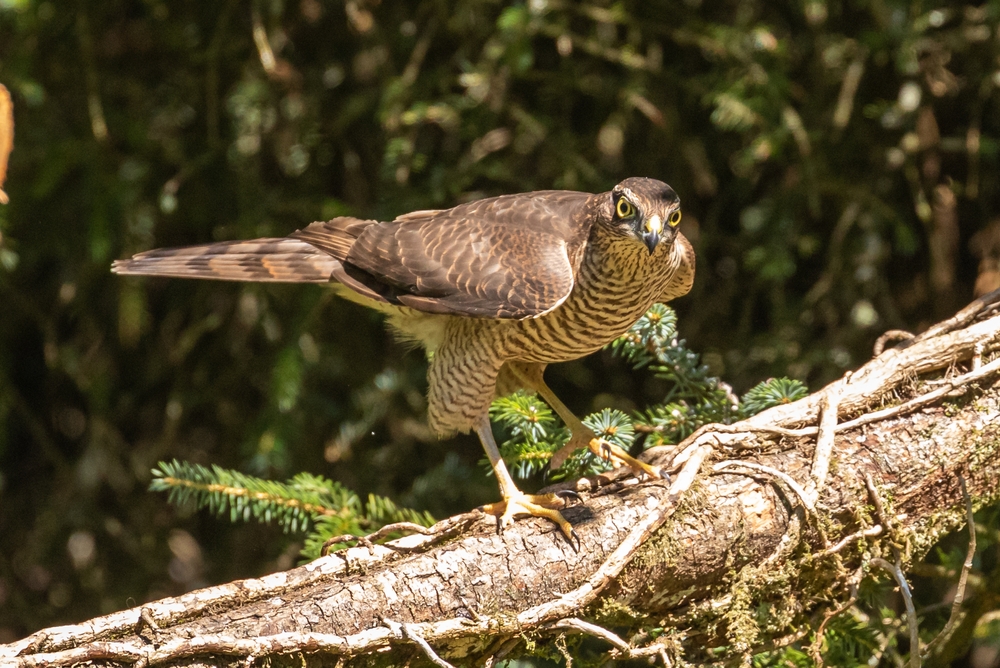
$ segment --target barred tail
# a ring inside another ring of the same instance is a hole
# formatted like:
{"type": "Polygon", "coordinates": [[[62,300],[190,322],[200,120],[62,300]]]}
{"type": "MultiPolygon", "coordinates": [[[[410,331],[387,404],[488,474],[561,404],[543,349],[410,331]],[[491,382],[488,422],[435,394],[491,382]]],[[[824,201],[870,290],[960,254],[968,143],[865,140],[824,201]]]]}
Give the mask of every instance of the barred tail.
{"type": "Polygon", "coordinates": [[[156,249],[137,254],[130,259],[114,261],[111,272],[127,275],[143,275],[239,281],[299,282],[325,283],[330,281],[334,270],[340,267],[340,262],[329,254],[306,242],[291,238],[274,238],[245,241],[236,241],[175,248],[156,249]]]}

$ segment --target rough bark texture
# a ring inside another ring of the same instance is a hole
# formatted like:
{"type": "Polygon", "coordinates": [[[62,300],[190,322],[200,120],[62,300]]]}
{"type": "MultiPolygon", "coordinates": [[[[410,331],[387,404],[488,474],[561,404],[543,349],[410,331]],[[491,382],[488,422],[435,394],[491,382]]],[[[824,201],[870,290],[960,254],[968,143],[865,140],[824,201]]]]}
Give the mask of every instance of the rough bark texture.
{"type": "Polygon", "coordinates": [[[530,518],[497,536],[491,518],[474,519],[457,537],[436,546],[425,536],[411,536],[396,543],[423,550],[405,554],[383,546],[352,548],[287,572],[204,590],[143,606],[160,629],[136,628],[142,610],[132,609],[77,626],[48,629],[0,649],[0,664],[31,666],[87,660],[154,665],[215,665],[273,654],[277,660],[322,665],[342,659],[390,664],[433,660],[421,642],[452,663],[488,665],[525,639],[583,632],[601,635],[578,619],[631,631],[656,626],[684,630],[685,636],[666,634],[642,648],[618,647],[619,656],[687,653],[690,658],[718,643],[742,653],[816,625],[869,560],[890,554],[887,540],[904,545],[903,566],[920,557],[943,535],[966,522],[958,475],[963,476],[976,507],[1000,496],[1000,361],[990,361],[1000,343],[996,292],[905,345],[889,350],[855,373],[801,401],[767,411],[743,423],[696,435],[680,448],[648,453],[657,463],[688,463],[672,481],[638,482],[619,477],[576,483],[585,501],[564,512],[581,537],[579,553],[548,523],[530,518]],[[808,489],[816,444],[817,412],[831,396],[841,409],[827,478],[815,504],[768,470],[780,471],[808,489]],[[872,479],[885,506],[885,518],[875,515],[865,478],[872,479]],[[867,529],[868,535],[834,549],[839,540],[867,529]],[[764,625],[752,613],[763,605],[772,611],[764,625]]]}

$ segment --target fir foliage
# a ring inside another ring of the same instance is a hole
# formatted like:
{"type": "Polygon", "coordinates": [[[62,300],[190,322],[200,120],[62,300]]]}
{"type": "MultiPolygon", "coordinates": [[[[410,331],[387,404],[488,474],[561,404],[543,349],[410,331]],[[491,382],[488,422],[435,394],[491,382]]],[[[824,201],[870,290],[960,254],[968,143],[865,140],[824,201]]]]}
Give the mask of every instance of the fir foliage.
{"type": "MultiPolygon", "coordinates": [[[[159,464],[149,489],[166,492],[172,505],[205,508],[220,516],[228,513],[230,521],[276,522],[287,532],[307,532],[303,557],[316,558],[324,541],[335,535],[363,535],[389,523],[407,521],[429,526],[434,520],[428,513],[402,508],[387,498],[370,495],[367,502],[335,481],[302,472],[287,482],[267,480],[214,465],[210,467],[176,460],[159,464]]],[[[804,396],[807,390],[799,381],[773,378],[754,387],[739,401],[726,384],[709,374],[708,369],[677,335],[677,316],[670,307],[656,303],[628,332],[610,345],[613,350],[637,368],[647,368],[670,384],[663,401],[633,417],[610,407],[584,417],[583,422],[599,437],[627,450],[635,447],[637,431],[646,434],[643,447],[680,441],[700,426],[712,422],[728,422],[804,396]]],[[[524,479],[546,472],[553,453],[566,444],[571,434],[542,400],[522,391],[494,401],[490,415],[506,435],[499,447],[514,476],[524,479]]],[[[575,452],[551,478],[555,480],[594,474],[609,469],[609,463],[585,449],[575,452]]]]}
{"type": "Polygon", "coordinates": [[[797,380],[785,378],[779,378],[763,381],[744,394],[741,400],[741,409],[745,416],[753,415],[773,406],[790,403],[808,396],[808,390],[804,384],[797,380]]]}
{"type": "Polygon", "coordinates": [[[169,502],[180,507],[206,508],[220,517],[228,512],[230,522],[255,520],[264,523],[276,522],[287,532],[309,532],[302,555],[306,558],[316,558],[324,541],[333,536],[346,534],[365,535],[387,524],[406,521],[428,526],[434,522],[429,514],[399,507],[387,498],[371,495],[365,503],[354,493],[335,481],[302,472],[287,482],[267,480],[217,466],[207,466],[174,460],[159,463],[150,486],[151,491],[167,492],[169,502]]]}
{"type": "MultiPolygon", "coordinates": [[[[527,478],[543,470],[554,452],[569,439],[569,430],[560,424],[550,407],[535,395],[519,391],[511,395],[497,399],[490,407],[490,416],[509,436],[500,443],[501,455],[516,477],[527,478]]],[[[489,462],[484,459],[485,466],[489,469],[489,462]]]]}
{"type": "MultiPolygon", "coordinates": [[[[779,404],[788,403],[806,396],[808,389],[799,381],[786,378],[769,379],[758,384],[740,399],[726,383],[711,375],[699,355],[686,347],[684,340],[678,338],[676,313],[668,306],[656,303],[627,333],[610,344],[610,349],[638,369],[646,368],[667,382],[668,390],[660,402],[631,417],[618,410],[605,409],[582,420],[600,437],[628,450],[636,447],[636,434],[644,434],[642,449],[657,445],[678,443],[702,425],[713,423],[728,424],[779,404]]],[[[537,397],[521,392],[494,401],[490,414],[504,429],[507,436],[501,446],[501,452],[516,477],[525,478],[545,470],[552,454],[568,441],[570,434],[548,407],[537,397]]],[[[551,478],[555,480],[607,471],[608,465],[588,451],[577,451],[551,478]]]]}

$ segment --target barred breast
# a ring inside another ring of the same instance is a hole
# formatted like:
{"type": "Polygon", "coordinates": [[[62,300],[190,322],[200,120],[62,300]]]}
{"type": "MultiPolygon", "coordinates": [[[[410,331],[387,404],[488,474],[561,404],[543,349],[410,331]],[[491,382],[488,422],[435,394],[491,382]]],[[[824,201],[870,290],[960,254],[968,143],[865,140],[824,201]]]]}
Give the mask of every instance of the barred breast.
{"type": "Polygon", "coordinates": [[[593,250],[584,257],[574,288],[567,300],[552,312],[539,318],[512,322],[506,352],[510,358],[518,361],[549,363],[573,360],[598,350],[626,332],[664,292],[671,281],[682,259],[679,244],[663,245],[651,257],[644,248],[621,240],[599,238],[592,241],[593,250]]]}
{"type": "Polygon", "coordinates": [[[642,246],[614,239],[602,239],[596,234],[578,272],[574,289],[565,302],[551,312],[537,318],[517,321],[447,316],[439,346],[427,346],[433,355],[428,374],[428,413],[430,426],[441,435],[470,429],[478,418],[485,414],[493,399],[497,376],[506,361],[549,363],[573,360],[596,351],[628,330],[668,288],[683,259],[681,244],[662,245],[652,257],[642,246]]]}

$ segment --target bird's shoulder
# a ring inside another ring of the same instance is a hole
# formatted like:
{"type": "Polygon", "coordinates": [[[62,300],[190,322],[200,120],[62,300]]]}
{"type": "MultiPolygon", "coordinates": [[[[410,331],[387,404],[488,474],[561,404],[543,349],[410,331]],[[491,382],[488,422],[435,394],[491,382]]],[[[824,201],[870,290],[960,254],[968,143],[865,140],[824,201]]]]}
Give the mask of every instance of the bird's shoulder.
{"type": "Polygon", "coordinates": [[[522,228],[541,234],[551,234],[569,241],[581,237],[585,239],[594,218],[597,196],[584,192],[561,190],[544,190],[525,193],[511,194],[475,200],[446,209],[419,210],[397,216],[389,225],[465,226],[470,224],[516,228],[522,228]]]}

